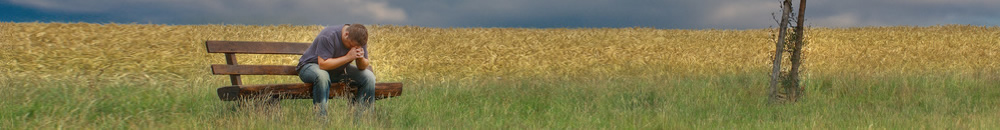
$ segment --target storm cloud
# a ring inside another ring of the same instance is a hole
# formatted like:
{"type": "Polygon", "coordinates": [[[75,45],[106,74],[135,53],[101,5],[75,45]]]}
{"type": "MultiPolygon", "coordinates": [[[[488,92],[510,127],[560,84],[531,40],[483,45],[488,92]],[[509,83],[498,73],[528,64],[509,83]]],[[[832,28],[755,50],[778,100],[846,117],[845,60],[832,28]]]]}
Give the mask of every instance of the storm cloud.
{"type": "MultiPolygon", "coordinates": [[[[704,29],[709,28],[728,29],[766,28],[776,25],[771,13],[778,13],[778,0],[621,0],[424,0],[416,1],[394,0],[184,0],[92,0],[85,1],[73,0],[6,0],[6,7],[17,7],[28,11],[4,11],[3,21],[24,21],[47,15],[72,16],[81,15],[93,17],[70,17],[53,20],[63,22],[98,22],[180,24],[267,24],[328,25],[350,23],[409,25],[436,27],[524,27],[547,28],[612,27],[649,27],[679,29],[704,29]],[[33,12],[28,16],[20,12],[33,12]]],[[[845,27],[911,25],[921,26],[945,24],[967,24],[993,26],[1000,24],[1000,0],[823,0],[819,1],[809,1],[806,14],[807,24],[816,27],[845,27]]]]}

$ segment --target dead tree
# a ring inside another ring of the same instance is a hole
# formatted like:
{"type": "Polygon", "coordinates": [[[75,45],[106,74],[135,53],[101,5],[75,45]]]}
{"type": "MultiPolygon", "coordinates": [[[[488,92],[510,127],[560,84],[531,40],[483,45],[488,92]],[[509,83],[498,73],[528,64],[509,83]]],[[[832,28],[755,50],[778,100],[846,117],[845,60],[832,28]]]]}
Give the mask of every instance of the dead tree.
{"type": "Polygon", "coordinates": [[[781,21],[779,21],[779,32],[774,56],[772,72],[769,90],[769,102],[788,101],[796,101],[801,98],[803,94],[803,90],[800,84],[800,75],[802,59],[802,47],[806,44],[803,42],[804,34],[804,23],[805,0],[800,0],[800,7],[797,14],[795,30],[791,34],[787,33],[787,29],[792,9],[791,6],[792,5],[791,0],[782,0],[782,14],[781,21]],[[787,71],[787,73],[781,71],[782,52],[790,50],[791,69],[787,71]],[[791,41],[786,39],[787,35],[791,37],[791,41]],[[786,42],[790,42],[790,46],[786,46],[786,42]],[[780,91],[778,88],[779,84],[782,88],[780,91]]]}
{"type": "Polygon", "coordinates": [[[781,61],[782,57],[782,52],[784,52],[785,36],[786,34],[789,15],[791,12],[791,2],[788,0],[784,0],[782,3],[782,11],[781,20],[779,23],[779,30],[778,39],[776,45],[776,49],[773,62],[773,66],[770,84],[769,91],[769,102],[775,102],[779,100],[779,93],[777,87],[779,78],[781,61]]]}
{"type": "Polygon", "coordinates": [[[789,74],[791,85],[784,88],[788,94],[788,98],[794,101],[800,99],[803,93],[803,89],[800,85],[800,75],[801,71],[800,71],[802,60],[801,58],[802,48],[805,44],[803,41],[805,35],[804,32],[804,22],[805,20],[804,15],[806,4],[806,0],[800,0],[800,7],[798,11],[797,18],[796,20],[797,24],[795,27],[795,36],[793,50],[792,54],[790,58],[792,65],[789,74]]]}

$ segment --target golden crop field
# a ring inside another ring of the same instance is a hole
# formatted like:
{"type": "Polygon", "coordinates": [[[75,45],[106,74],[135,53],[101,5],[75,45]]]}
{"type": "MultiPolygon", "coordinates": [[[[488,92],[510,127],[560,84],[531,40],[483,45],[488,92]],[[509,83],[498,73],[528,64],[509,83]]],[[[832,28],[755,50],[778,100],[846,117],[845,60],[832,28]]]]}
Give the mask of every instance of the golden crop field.
{"type": "MultiPolygon", "coordinates": [[[[644,28],[556,29],[500,28],[432,28],[407,26],[371,25],[371,53],[376,71],[383,81],[417,80],[496,79],[542,78],[549,79],[605,78],[614,77],[654,77],[689,75],[711,75],[747,72],[766,72],[773,49],[772,30],[671,30],[644,28]]],[[[209,74],[207,65],[223,63],[221,54],[209,54],[205,52],[204,41],[211,40],[306,42],[311,42],[322,26],[197,25],[90,24],[86,23],[0,23],[2,30],[2,57],[0,67],[3,77],[103,77],[107,80],[142,79],[151,75],[165,75],[170,78],[203,78],[209,74]]],[[[880,75],[952,73],[964,75],[998,77],[1000,62],[1000,27],[949,25],[925,27],[873,27],[836,29],[824,28],[812,28],[807,31],[807,45],[804,66],[807,74],[835,74],[880,75]]],[[[295,65],[298,56],[270,56],[251,55],[239,57],[242,63],[295,65]]]]}
{"type": "MultiPolygon", "coordinates": [[[[1000,27],[953,25],[918,27],[807,28],[803,82],[806,97],[796,103],[776,105],[766,103],[769,65],[774,48],[774,29],[730,30],[686,30],[639,28],[580,28],[576,29],[494,28],[438,28],[390,25],[369,25],[369,53],[379,82],[403,82],[405,87],[402,96],[376,101],[374,121],[363,124],[353,123],[345,100],[332,99],[330,121],[315,121],[310,100],[283,100],[278,110],[264,112],[218,100],[215,89],[229,84],[229,76],[211,75],[209,64],[225,64],[223,54],[208,54],[204,44],[208,40],[296,42],[311,42],[322,26],[92,24],[88,23],[0,23],[0,94],[0,129],[316,129],[325,128],[394,129],[703,129],[996,129],[1000,113],[1000,56],[1000,27]]],[[[295,65],[298,55],[237,55],[241,64],[266,64],[295,65]]],[[[244,84],[301,82],[296,76],[244,76],[244,84]]]]}

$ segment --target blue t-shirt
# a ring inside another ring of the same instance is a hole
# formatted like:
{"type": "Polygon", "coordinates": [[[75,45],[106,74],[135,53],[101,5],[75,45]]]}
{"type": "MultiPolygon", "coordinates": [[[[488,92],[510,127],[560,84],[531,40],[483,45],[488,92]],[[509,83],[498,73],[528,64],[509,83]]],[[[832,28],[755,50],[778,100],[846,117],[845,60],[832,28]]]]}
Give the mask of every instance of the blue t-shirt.
{"type": "MultiPolygon", "coordinates": [[[[299,62],[295,70],[301,69],[305,64],[312,63],[317,63],[318,56],[329,59],[330,58],[336,58],[341,57],[347,54],[350,50],[350,48],[346,48],[341,38],[342,31],[345,25],[340,26],[332,26],[326,27],[319,33],[310,46],[304,53],[300,58],[299,62]]],[[[353,63],[353,59],[352,61],[345,64],[334,69],[335,70],[341,70],[345,69],[347,65],[353,63]]],[[[364,57],[368,59],[368,54],[367,45],[362,46],[364,53],[364,57]]]]}

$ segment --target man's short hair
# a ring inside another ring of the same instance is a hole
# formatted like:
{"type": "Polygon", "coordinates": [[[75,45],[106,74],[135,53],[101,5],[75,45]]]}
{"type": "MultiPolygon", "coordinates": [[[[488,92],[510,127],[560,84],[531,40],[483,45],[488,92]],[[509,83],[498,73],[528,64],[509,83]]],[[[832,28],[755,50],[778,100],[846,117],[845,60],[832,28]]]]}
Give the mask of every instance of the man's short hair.
{"type": "Polygon", "coordinates": [[[361,46],[365,46],[367,45],[368,35],[367,30],[365,26],[361,24],[353,23],[355,24],[349,24],[347,29],[346,29],[348,33],[348,39],[352,40],[356,42],[361,46]]]}

